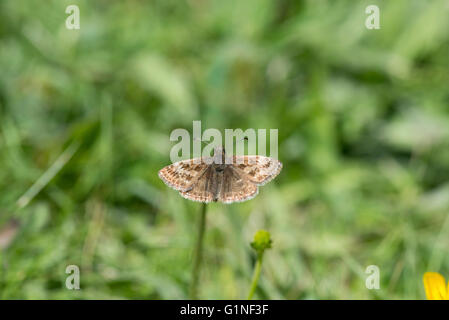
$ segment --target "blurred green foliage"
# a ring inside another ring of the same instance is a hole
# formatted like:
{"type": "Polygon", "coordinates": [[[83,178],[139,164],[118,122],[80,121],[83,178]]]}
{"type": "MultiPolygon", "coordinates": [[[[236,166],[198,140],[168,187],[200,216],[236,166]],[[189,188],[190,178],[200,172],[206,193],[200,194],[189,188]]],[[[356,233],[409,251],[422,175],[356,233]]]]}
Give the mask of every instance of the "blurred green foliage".
{"type": "Polygon", "coordinates": [[[175,128],[191,129],[193,120],[201,120],[204,128],[279,128],[279,158],[285,164],[279,177],[262,188],[257,198],[241,204],[209,206],[200,296],[209,299],[244,298],[249,286],[254,258],[250,245],[255,230],[266,229],[272,234],[274,248],[266,252],[258,299],[404,299],[425,298],[421,281],[424,271],[436,271],[449,276],[449,2],[441,0],[350,1],[188,0],[121,1],[53,0],[1,0],[0,5],[0,225],[3,246],[0,250],[0,298],[71,299],[111,298],[174,299],[187,297],[199,204],[185,200],[158,180],[157,171],[169,163],[170,133],[175,128]],[[72,263],[81,266],[81,290],[72,291],[65,289],[65,268],[72,263]],[[365,29],[365,6],[376,3],[380,8],[381,30],[365,29]],[[81,30],[67,30],[65,7],[77,3],[81,12],[81,30]],[[381,290],[369,290],[365,288],[366,267],[373,264],[380,267],[381,290]]]}

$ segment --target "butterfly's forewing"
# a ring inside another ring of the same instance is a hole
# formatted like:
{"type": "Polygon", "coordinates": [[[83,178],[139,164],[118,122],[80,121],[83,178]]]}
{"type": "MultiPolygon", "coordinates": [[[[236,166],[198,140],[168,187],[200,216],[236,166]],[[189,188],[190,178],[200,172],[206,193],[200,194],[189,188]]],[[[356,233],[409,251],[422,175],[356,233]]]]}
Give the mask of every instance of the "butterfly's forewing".
{"type": "Polygon", "coordinates": [[[220,194],[220,201],[224,203],[240,202],[252,199],[257,195],[258,191],[258,187],[236,171],[233,166],[229,165],[224,170],[223,177],[223,181],[220,194]]]}
{"type": "Polygon", "coordinates": [[[280,172],[282,168],[282,163],[279,161],[273,158],[262,156],[253,155],[249,156],[233,156],[233,165],[239,173],[248,179],[255,184],[260,186],[265,184],[270,181],[277,176],[280,172]]]}
{"type": "Polygon", "coordinates": [[[204,173],[204,172],[210,166],[200,159],[190,159],[188,160],[180,161],[167,166],[160,170],[158,174],[161,179],[170,187],[181,192],[185,191],[190,189],[204,173]]]}

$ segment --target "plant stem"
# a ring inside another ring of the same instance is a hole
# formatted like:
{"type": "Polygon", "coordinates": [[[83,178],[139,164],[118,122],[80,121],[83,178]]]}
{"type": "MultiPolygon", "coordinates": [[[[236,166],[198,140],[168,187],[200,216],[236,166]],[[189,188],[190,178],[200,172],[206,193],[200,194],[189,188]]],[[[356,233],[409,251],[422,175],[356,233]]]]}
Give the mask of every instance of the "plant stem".
{"type": "Polygon", "coordinates": [[[198,285],[200,273],[202,259],[203,243],[205,230],[207,205],[208,204],[204,203],[202,205],[200,219],[198,229],[198,235],[194,255],[194,261],[192,275],[192,280],[190,290],[190,299],[198,299],[198,285]]]}
{"type": "Polygon", "coordinates": [[[262,264],[263,252],[259,253],[258,252],[257,259],[253,275],[252,282],[249,294],[247,299],[250,300],[251,300],[257,288],[258,281],[260,276],[261,268],[262,264]]]}

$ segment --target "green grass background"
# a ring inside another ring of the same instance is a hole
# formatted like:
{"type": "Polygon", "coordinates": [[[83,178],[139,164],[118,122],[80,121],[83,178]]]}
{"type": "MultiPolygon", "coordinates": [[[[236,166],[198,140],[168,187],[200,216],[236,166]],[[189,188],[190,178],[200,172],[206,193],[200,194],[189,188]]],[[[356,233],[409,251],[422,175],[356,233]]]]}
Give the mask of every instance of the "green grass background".
{"type": "Polygon", "coordinates": [[[279,128],[279,157],[285,166],[280,175],[249,202],[234,205],[210,204],[205,241],[205,262],[200,285],[200,297],[207,299],[242,299],[248,294],[255,257],[249,245],[256,230],[263,228],[271,232],[274,247],[266,253],[257,299],[425,299],[422,276],[425,271],[438,271],[449,278],[449,2],[436,0],[352,1],[234,0],[74,1],[2,0],[0,4],[0,229],[0,237],[10,244],[0,249],[0,299],[77,299],[106,298],[178,299],[187,297],[200,204],[185,200],[158,180],[157,171],[169,163],[170,133],[174,128],[192,129],[192,120],[201,120],[204,128],[279,128]],[[65,267],[71,263],[81,266],[81,290],[72,291],[65,289],[65,267]],[[65,29],[65,7],[76,3],[81,9],[81,30],[65,29]],[[379,5],[381,30],[365,29],[365,6],[372,4],[379,5]],[[367,290],[365,268],[370,265],[380,266],[381,290],[367,290]],[[12,218],[20,224],[14,237],[8,236],[11,224],[12,218]],[[37,180],[39,188],[28,190],[37,180]]]}

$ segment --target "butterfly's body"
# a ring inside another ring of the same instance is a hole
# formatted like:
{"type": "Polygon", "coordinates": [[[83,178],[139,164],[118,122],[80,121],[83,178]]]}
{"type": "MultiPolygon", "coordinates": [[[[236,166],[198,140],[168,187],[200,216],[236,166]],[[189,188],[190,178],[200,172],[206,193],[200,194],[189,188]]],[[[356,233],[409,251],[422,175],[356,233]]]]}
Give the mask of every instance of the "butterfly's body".
{"type": "Polygon", "coordinates": [[[184,194],[188,194],[193,190],[195,186],[202,187],[198,189],[199,192],[207,190],[210,194],[214,202],[218,201],[220,195],[222,191],[223,182],[224,178],[225,165],[213,164],[207,168],[203,173],[204,177],[204,188],[202,188],[203,185],[198,183],[192,185],[189,189],[184,192],[184,194]]]}
{"type": "Polygon", "coordinates": [[[282,167],[281,162],[272,158],[261,156],[237,156],[227,157],[224,151],[221,147],[215,149],[213,157],[191,159],[177,162],[164,168],[159,171],[159,177],[169,186],[180,192],[183,197],[192,200],[206,203],[219,201],[225,203],[239,202],[251,199],[257,195],[258,191],[258,186],[262,185],[273,179],[280,171],[282,167]]]}

